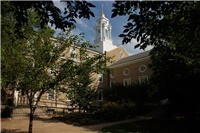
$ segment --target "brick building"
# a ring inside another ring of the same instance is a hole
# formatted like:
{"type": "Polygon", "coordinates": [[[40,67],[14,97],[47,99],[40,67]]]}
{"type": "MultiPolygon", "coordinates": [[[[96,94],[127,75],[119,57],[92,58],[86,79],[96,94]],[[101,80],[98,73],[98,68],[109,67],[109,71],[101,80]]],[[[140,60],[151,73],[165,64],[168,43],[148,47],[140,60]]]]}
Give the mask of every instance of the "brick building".
{"type": "MultiPolygon", "coordinates": [[[[103,12],[102,13],[100,17],[96,22],[96,24],[94,28],[95,32],[94,45],[99,47],[96,48],[98,49],[88,49],[88,55],[91,56],[101,53],[105,53],[107,57],[113,57],[113,61],[111,63],[107,63],[107,64],[112,70],[112,72],[106,75],[100,74],[95,74],[93,75],[95,80],[94,81],[92,89],[93,88],[99,89],[98,90],[99,94],[97,98],[98,103],[103,101],[103,89],[105,89],[112,86],[112,84],[117,83],[121,83],[125,86],[132,84],[135,82],[141,82],[150,78],[152,74],[152,70],[147,66],[151,63],[149,53],[151,51],[148,51],[133,55],[129,56],[129,55],[125,49],[121,46],[118,47],[113,44],[111,34],[112,27],[111,26],[108,19],[105,16],[103,12]]],[[[67,99],[67,94],[60,93],[55,90],[49,90],[48,92],[43,95],[39,104],[41,106],[56,107],[60,107],[67,108],[70,102],[68,98],[67,99]]],[[[61,58],[73,58],[75,61],[79,62],[79,47],[77,47],[71,46],[63,52],[61,58]]],[[[27,98],[19,93],[21,92],[16,91],[15,96],[15,104],[18,105],[27,104],[27,98]]],[[[54,74],[49,71],[49,74],[54,74]]]]}

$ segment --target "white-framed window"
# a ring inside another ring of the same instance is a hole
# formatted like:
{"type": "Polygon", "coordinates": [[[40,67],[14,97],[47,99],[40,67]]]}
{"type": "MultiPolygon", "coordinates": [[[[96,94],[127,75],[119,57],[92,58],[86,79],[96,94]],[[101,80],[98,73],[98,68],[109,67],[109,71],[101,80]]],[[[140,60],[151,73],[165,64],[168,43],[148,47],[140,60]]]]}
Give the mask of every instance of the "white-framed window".
{"type": "Polygon", "coordinates": [[[97,37],[100,37],[100,29],[98,29],[97,32],[97,37]]]}
{"type": "Polygon", "coordinates": [[[115,72],[111,72],[110,75],[111,78],[114,78],[115,76],[115,72]]]}
{"type": "Polygon", "coordinates": [[[110,81],[110,89],[115,83],[116,85],[116,81],[110,81]]]}
{"type": "Polygon", "coordinates": [[[47,99],[50,100],[55,100],[55,93],[56,93],[54,89],[49,89],[47,95],[47,99]]]}
{"type": "Polygon", "coordinates": [[[86,58],[89,58],[90,56],[90,54],[88,53],[86,53],[86,58]]]}
{"type": "Polygon", "coordinates": [[[76,52],[75,48],[70,48],[70,57],[72,58],[76,58],[76,52]]]}
{"type": "Polygon", "coordinates": [[[57,48],[59,46],[57,45],[59,44],[55,43],[53,44],[54,48],[57,48]]]}
{"type": "Polygon", "coordinates": [[[145,72],[146,70],[146,66],[145,65],[141,65],[139,68],[140,73],[141,72],[145,72]]]}
{"type": "Polygon", "coordinates": [[[123,79],[123,84],[124,86],[128,86],[131,85],[131,78],[126,78],[128,79],[123,79]]]}
{"type": "Polygon", "coordinates": [[[142,76],[139,76],[139,82],[141,83],[149,81],[148,80],[148,76],[146,75],[142,76]]]}
{"type": "Polygon", "coordinates": [[[98,74],[98,80],[99,82],[103,82],[103,74],[98,74]]]}
{"type": "Polygon", "coordinates": [[[103,89],[99,89],[98,92],[98,93],[97,97],[98,101],[103,101],[103,89]]]}
{"type": "Polygon", "coordinates": [[[124,68],[123,74],[127,76],[130,72],[130,71],[127,67],[125,70],[124,68]]]}
{"type": "Polygon", "coordinates": [[[124,57],[124,54],[121,50],[120,55],[121,58],[124,57]]]}
{"type": "Polygon", "coordinates": [[[106,37],[108,37],[108,30],[106,28],[105,33],[106,31],[106,37]]]}

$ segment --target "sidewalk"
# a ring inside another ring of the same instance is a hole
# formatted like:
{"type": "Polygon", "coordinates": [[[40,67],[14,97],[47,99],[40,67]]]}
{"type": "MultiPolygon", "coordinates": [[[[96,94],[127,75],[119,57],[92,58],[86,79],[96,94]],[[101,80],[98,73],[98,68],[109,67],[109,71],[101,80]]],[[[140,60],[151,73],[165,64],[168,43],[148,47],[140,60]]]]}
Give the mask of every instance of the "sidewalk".
{"type": "MultiPolygon", "coordinates": [[[[77,126],[71,125],[61,122],[55,120],[51,120],[48,118],[39,118],[33,121],[33,133],[100,133],[102,128],[104,127],[113,125],[118,124],[125,123],[133,121],[143,120],[146,119],[150,119],[150,117],[137,117],[133,119],[132,119],[115,122],[105,123],[95,125],[85,126],[77,126]]],[[[23,119],[21,118],[17,118],[1,119],[1,130],[5,129],[10,131],[14,131],[15,132],[10,132],[8,133],[12,133],[16,132],[19,133],[23,133],[27,131],[28,131],[28,127],[29,121],[28,117],[24,117],[23,119]]]]}

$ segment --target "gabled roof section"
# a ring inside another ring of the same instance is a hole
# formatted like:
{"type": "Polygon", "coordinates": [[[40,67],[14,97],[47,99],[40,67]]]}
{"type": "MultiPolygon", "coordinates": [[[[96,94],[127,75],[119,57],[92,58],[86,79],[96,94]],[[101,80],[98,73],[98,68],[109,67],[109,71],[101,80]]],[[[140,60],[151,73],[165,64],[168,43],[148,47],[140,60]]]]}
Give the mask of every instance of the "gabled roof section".
{"type": "Polygon", "coordinates": [[[151,50],[147,51],[133,55],[129,56],[125,58],[123,58],[115,62],[108,67],[115,67],[123,65],[128,63],[132,63],[133,62],[141,59],[145,59],[150,57],[150,53],[149,55],[150,51],[151,50]]]}

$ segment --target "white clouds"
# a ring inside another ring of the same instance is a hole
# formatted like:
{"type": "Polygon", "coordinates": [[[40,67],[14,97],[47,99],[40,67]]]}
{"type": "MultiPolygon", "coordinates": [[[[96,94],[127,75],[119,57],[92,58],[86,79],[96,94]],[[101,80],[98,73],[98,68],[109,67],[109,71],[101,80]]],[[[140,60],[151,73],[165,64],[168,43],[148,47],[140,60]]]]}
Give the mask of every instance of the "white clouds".
{"type": "Polygon", "coordinates": [[[84,28],[89,29],[88,25],[84,22],[83,21],[82,19],[75,19],[76,22],[78,26],[84,28]]]}

